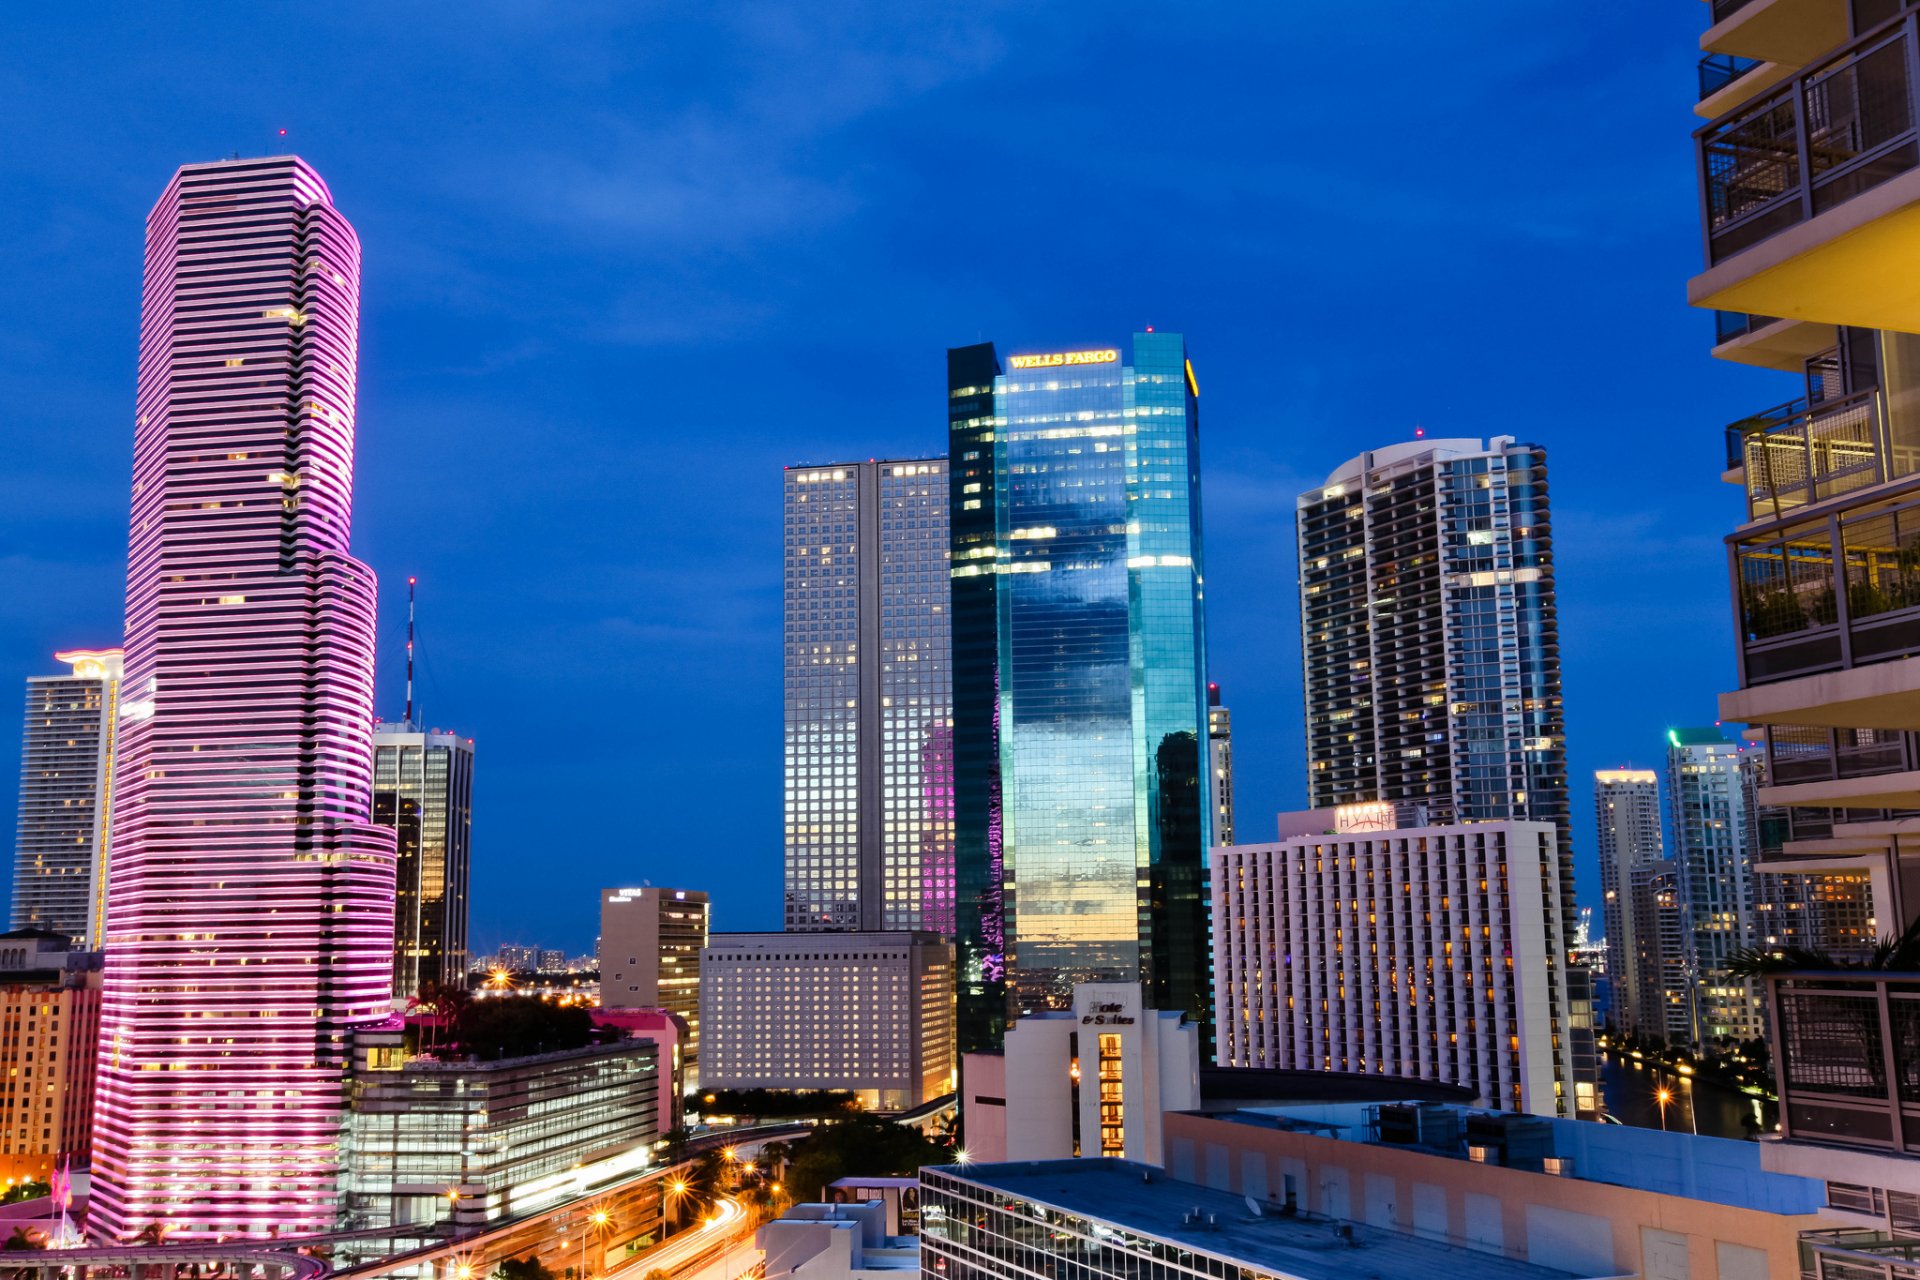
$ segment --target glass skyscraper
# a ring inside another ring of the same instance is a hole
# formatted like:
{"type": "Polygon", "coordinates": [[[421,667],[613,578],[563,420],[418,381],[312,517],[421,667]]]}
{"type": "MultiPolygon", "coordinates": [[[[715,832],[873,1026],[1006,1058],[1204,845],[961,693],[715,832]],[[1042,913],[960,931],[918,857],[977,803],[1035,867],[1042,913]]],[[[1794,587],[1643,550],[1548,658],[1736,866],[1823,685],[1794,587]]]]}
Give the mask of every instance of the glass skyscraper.
{"type": "MultiPolygon", "coordinates": [[[[1570,960],[1577,927],[1546,456],[1538,445],[1499,438],[1404,441],[1352,458],[1297,501],[1310,798],[1315,809],[1368,802],[1391,803],[1403,827],[1518,820],[1552,823],[1558,833],[1559,878],[1548,944],[1570,960]]],[[[1596,1115],[1598,1062],[1591,1022],[1591,984],[1585,966],[1567,963],[1567,1000],[1547,1012],[1570,1038],[1572,1114],[1596,1115]]]]}
{"type": "Polygon", "coordinates": [[[68,935],[80,949],[97,949],[104,934],[105,874],[110,833],[111,785],[118,716],[117,700],[124,656],[120,648],[63,650],[54,657],[72,668],[67,674],[34,676],[27,679],[11,922],[11,929],[36,928],[68,935]]]}
{"type": "Polygon", "coordinates": [[[989,343],[949,351],[956,836],[961,1045],[969,1051],[998,1044],[1009,1014],[1070,1006],[1073,983],[1141,980],[1153,1006],[1208,1019],[1209,986],[1203,862],[1210,839],[1196,383],[1181,334],[1135,333],[1129,352],[1110,347],[1000,356],[989,343]]]}
{"type": "Polygon", "coordinates": [[[430,985],[464,984],[468,963],[468,904],[474,752],[473,739],[404,722],[377,724],[375,731],[373,818],[378,825],[394,828],[397,839],[394,969],[394,998],[405,1001],[430,985]]]}
{"type": "Polygon", "coordinates": [[[946,460],[926,457],[788,468],[785,473],[784,652],[786,929],[790,931],[926,930],[949,936],[953,931],[953,802],[946,460]]]}

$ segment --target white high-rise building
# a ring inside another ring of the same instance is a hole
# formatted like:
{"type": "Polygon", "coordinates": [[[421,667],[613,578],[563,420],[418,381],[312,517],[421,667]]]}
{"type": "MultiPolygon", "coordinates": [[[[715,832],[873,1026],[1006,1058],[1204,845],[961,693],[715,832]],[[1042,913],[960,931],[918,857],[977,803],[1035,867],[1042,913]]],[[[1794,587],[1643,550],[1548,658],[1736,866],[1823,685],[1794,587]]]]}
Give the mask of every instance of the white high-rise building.
{"type": "Polygon", "coordinates": [[[1603,918],[1608,976],[1612,999],[1611,1020],[1625,1030],[1659,1029],[1663,1024],[1654,976],[1643,969],[1635,936],[1637,915],[1631,899],[1635,871],[1663,860],[1658,774],[1651,770],[1613,769],[1594,772],[1595,809],[1603,899],[1603,918]]]}
{"type": "Polygon", "coordinates": [[[1226,1066],[1384,1074],[1466,1086],[1489,1107],[1547,1115],[1574,1115],[1570,1046],[1564,1033],[1568,996],[1565,952],[1559,946],[1558,832],[1550,823],[1505,821],[1394,829],[1391,804],[1377,802],[1282,816],[1279,842],[1214,848],[1211,867],[1219,1063],[1226,1066]]]}
{"type": "Polygon", "coordinates": [[[28,677],[26,692],[11,927],[50,930],[73,938],[81,951],[97,949],[104,934],[105,880],[110,833],[111,787],[119,684],[123,667],[122,649],[61,651],[54,657],[72,668],[67,674],[28,677]]]}
{"type": "Polygon", "coordinates": [[[1764,1036],[1763,997],[1758,983],[1731,977],[1726,970],[1733,953],[1753,947],[1759,940],[1751,825],[1745,808],[1753,786],[1748,775],[1759,765],[1759,751],[1730,740],[1720,728],[1669,730],[1668,789],[1674,845],[1672,854],[1686,916],[1692,963],[1697,982],[1695,1039],[1704,1044],[1719,1039],[1749,1040],[1764,1036]]]}
{"type": "Polygon", "coordinates": [[[954,930],[953,762],[947,462],[933,458],[790,467],[785,471],[785,928],[794,931],[954,930]]]}
{"type": "Polygon", "coordinates": [[[1220,686],[1210,681],[1207,687],[1207,713],[1208,739],[1214,811],[1214,842],[1220,845],[1233,845],[1234,838],[1233,766],[1231,712],[1222,702],[1220,686]]]}

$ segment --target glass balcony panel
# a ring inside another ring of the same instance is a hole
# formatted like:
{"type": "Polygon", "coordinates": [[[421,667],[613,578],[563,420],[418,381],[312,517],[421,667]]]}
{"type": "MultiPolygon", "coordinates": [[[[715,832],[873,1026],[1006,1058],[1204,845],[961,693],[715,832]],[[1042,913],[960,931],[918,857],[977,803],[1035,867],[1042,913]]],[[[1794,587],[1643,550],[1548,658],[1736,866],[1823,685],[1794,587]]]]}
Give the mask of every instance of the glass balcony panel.
{"type": "Polygon", "coordinates": [[[1708,259],[1715,264],[1790,226],[1828,210],[1920,164],[1920,138],[1916,137],[1909,90],[1914,73],[1905,24],[1892,32],[1878,31],[1758,100],[1703,128],[1698,135],[1706,198],[1708,259]]]}
{"type": "Polygon", "coordinates": [[[1792,530],[1784,537],[1736,547],[1736,571],[1740,586],[1744,629],[1749,640],[1762,640],[1832,625],[1837,621],[1833,583],[1833,554],[1830,533],[1825,525],[1808,525],[1792,530]]]}
{"type": "Polygon", "coordinates": [[[1759,65],[1759,60],[1731,54],[1711,53],[1701,58],[1698,64],[1698,76],[1699,98],[1703,100],[1720,91],[1759,65]]]}

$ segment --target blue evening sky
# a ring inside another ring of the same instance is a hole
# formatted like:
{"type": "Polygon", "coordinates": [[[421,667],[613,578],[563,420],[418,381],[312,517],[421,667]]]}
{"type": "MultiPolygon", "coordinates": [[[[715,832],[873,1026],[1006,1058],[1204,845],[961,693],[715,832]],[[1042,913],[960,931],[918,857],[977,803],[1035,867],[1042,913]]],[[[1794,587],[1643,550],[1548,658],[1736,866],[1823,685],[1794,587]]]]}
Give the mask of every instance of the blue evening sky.
{"type": "MultiPolygon", "coordinates": [[[[382,574],[382,710],[397,718],[406,575],[421,578],[425,718],[477,738],[473,941],[591,945],[600,886],[644,880],[710,889],[721,929],[776,928],[780,920],[780,470],[783,463],[944,451],[944,347],[989,338],[1011,348],[1116,343],[1147,324],[1186,332],[1201,386],[1212,667],[1234,711],[1241,838],[1260,839],[1305,798],[1292,516],[1295,495],[1361,449],[1428,436],[1515,434],[1549,448],[1569,738],[1583,900],[1595,898],[1590,771],[1659,761],[1665,726],[1710,721],[1733,666],[1722,536],[1737,520],[1737,493],[1720,482],[1723,423],[1796,394],[1792,378],[1711,361],[1709,317],[1683,305],[1700,258],[1690,110],[1701,7],[1483,1],[1446,5],[465,3],[459,5],[152,3],[88,10],[15,4],[0,21],[0,193],[0,710],[63,647],[116,641],[121,619],[143,218],[178,163],[292,149],[319,167],[364,244],[356,550],[382,574]]],[[[11,781],[0,782],[0,831],[12,829],[11,781]]]]}

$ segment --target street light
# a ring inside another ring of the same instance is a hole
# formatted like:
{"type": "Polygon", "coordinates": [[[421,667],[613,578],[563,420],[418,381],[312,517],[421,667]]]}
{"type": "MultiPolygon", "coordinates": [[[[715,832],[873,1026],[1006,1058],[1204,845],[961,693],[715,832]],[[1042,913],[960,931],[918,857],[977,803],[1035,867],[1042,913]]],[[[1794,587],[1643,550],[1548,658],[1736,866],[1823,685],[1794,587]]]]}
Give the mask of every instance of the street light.
{"type": "Polygon", "coordinates": [[[1656,1092],[1655,1097],[1660,1110],[1661,1127],[1664,1132],[1667,1128],[1666,1117],[1666,1109],[1673,1097],[1672,1091],[1662,1085],[1656,1092]]]}

